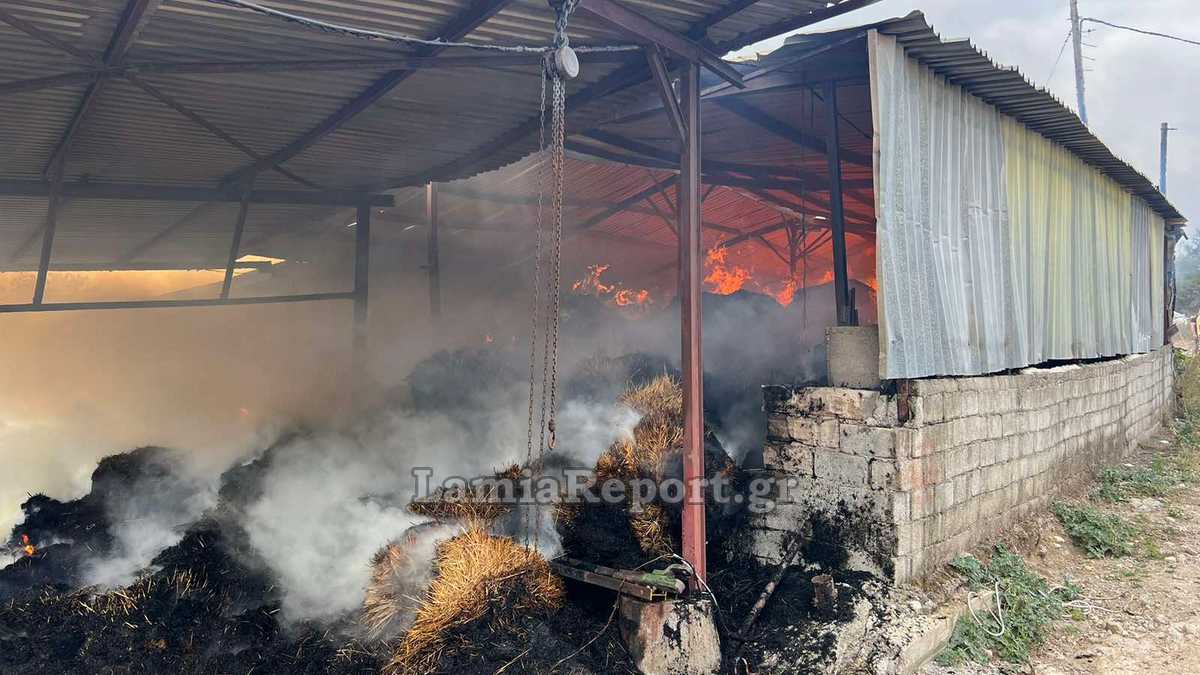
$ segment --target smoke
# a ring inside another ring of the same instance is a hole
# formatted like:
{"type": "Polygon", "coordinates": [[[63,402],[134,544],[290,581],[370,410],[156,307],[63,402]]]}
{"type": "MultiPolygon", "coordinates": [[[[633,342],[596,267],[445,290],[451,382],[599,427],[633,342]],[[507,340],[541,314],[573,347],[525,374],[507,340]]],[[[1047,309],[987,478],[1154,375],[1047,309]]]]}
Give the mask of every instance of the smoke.
{"type": "Polygon", "coordinates": [[[188,527],[217,502],[216,484],[199,471],[184,454],[155,448],[145,448],[136,452],[144,461],[109,461],[119,466],[93,479],[91,496],[102,500],[102,506],[114,544],[106,554],[88,559],[81,571],[85,585],[116,587],[128,585],[148,566],[159,552],[179,542],[188,527]]]}
{"type": "MultiPolygon", "coordinates": [[[[484,388],[491,405],[480,409],[464,394],[464,407],[435,413],[393,407],[345,432],[303,435],[276,448],[262,481],[260,497],[245,508],[244,525],[251,544],[275,575],[283,590],[282,609],[287,620],[331,620],[361,606],[370,577],[370,562],[377,551],[412,526],[426,520],[404,508],[418,491],[414,468],[432,469],[434,486],[450,477],[476,478],[525,460],[528,410],[526,388],[510,381],[502,387],[484,388]]],[[[631,434],[638,415],[626,406],[570,401],[562,409],[560,447],[578,461],[592,463],[620,434],[631,434]]],[[[557,539],[550,514],[545,513],[539,540],[551,555],[557,539]]],[[[482,386],[463,373],[438,383],[467,393],[482,386]]],[[[438,370],[439,378],[451,377],[445,370],[438,370]]]]}
{"type": "MultiPolygon", "coordinates": [[[[348,334],[331,317],[349,321],[348,306],[293,306],[206,309],[69,312],[50,314],[5,314],[2,319],[6,358],[0,377],[0,459],[7,471],[0,488],[0,531],[6,531],[20,519],[19,505],[28,494],[45,493],[60,499],[75,498],[89,491],[89,476],[99,458],[148,444],[185,449],[199,472],[215,475],[233,460],[263,446],[264,434],[279,422],[330,423],[344,407],[345,387],[328,373],[342,371],[348,334]]],[[[134,284],[122,273],[66,274],[66,282],[54,274],[49,289],[70,290],[66,299],[135,298],[209,280],[204,272],[190,273],[137,273],[142,283],[134,284]],[[157,278],[165,274],[173,286],[157,278]]],[[[4,296],[5,301],[22,302],[28,298],[4,296]]]]}

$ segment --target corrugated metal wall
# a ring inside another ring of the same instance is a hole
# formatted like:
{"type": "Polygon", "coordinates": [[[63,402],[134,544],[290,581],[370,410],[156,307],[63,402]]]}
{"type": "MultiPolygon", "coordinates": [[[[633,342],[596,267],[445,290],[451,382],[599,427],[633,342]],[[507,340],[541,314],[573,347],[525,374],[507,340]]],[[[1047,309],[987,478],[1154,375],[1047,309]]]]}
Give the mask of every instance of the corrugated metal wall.
{"type": "Polygon", "coordinates": [[[982,374],[1059,359],[1092,358],[1145,351],[1161,343],[1163,221],[1137,198],[1066,150],[907,58],[895,39],[872,32],[869,42],[876,137],[877,263],[880,291],[881,376],[888,378],[982,374]]]}

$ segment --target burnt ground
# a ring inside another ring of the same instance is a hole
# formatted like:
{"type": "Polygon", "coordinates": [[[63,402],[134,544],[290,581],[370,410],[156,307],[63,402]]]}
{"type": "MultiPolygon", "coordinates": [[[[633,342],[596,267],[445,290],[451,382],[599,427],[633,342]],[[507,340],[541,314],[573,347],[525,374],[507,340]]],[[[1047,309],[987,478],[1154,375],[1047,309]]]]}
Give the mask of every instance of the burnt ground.
{"type": "MultiPolygon", "coordinates": [[[[1109,674],[1114,675],[1190,675],[1200,672],[1200,485],[1192,482],[1161,498],[1134,498],[1127,502],[1103,506],[1105,512],[1115,513],[1140,526],[1144,532],[1134,555],[1118,558],[1090,558],[1072,543],[1055,517],[1047,512],[1005,538],[1007,543],[1023,554],[1029,566],[1048,579],[1069,578],[1082,588],[1086,606],[1077,617],[1058,621],[1046,643],[1035,649],[1028,665],[970,663],[950,668],[931,664],[923,670],[924,675],[996,675],[1016,673],[1043,675],[1109,674]]],[[[1145,443],[1138,455],[1127,461],[1136,466],[1146,466],[1163,447],[1145,443]]]]}
{"type": "Polygon", "coordinates": [[[25,532],[36,546],[54,541],[0,571],[0,648],[4,672],[84,674],[187,673],[377,673],[379,658],[329,627],[284,625],[278,620],[279,600],[275,587],[233,515],[257,489],[255,482],[272,454],[225,475],[219,505],[188,527],[180,542],[163,550],[139,579],[123,589],[79,588],[84,560],[105,553],[112,545],[111,498],[132,491],[171,487],[183,479],[171,470],[169,450],[147,448],[103,459],[93,476],[93,491],[79,500],[61,502],[37,495],[26,502],[26,522],[13,531],[14,542],[25,532]]]}
{"type": "MultiPolygon", "coordinates": [[[[81,561],[113,544],[105,497],[178,481],[170,469],[169,450],[144,449],[102,460],[94,478],[99,489],[76,501],[60,502],[39,496],[28,501],[28,519],[13,536],[28,532],[39,550],[0,571],[0,651],[4,672],[85,674],[192,673],[378,673],[390,656],[385,646],[356,642],[352,616],[336,626],[286,625],[281,621],[278,589],[238,524],[240,511],[259,495],[259,480],[283,443],[251,463],[232,469],[223,476],[217,505],[189,526],[179,542],[161,552],[138,580],[123,589],[79,588],[81,561]]],[[[634,673],[632,662],[621,641],[611,592],[569,581],[567,604],[551,616],[515,616],[497,622],[481,621],[457,631],[436,671],[461,675],[492,673],[634,673]]],[[[813,609],[809,579],[816,570],[790,571],[752,631],[742,653],[747,663],[756,664],[769,653],[799,664],[803,658],[826,659],[829,627],[852,618],[851,606],[869,577],[834,570],[843,599],[837,617],[822,617],[813,609]]],[[[724,643],[732,649],[733,635],[773,571],[736,558],[730,563],[717,556],[712,562],[712,583],[720,608],[719,625],[724,643]]],[[[722,540],[736,534],[737,514],[720,517],[713,511],[712,535],[722,540]]]]}

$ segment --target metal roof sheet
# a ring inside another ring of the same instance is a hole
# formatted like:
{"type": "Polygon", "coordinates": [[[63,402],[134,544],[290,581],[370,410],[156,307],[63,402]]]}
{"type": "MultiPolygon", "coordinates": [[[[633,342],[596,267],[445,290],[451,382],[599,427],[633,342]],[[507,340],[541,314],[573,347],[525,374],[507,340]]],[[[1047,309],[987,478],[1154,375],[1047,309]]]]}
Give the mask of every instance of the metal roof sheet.
{"type": "Polygon", "coordinates": [[[784,47],[768,56],[766,60],[787,58],[789,52],[799,51],[834,42],[846,36],[872,29],[895,37],[908,55],[943,77],[1017,120],[1030,129],[1061,145],[1114,180],[1131,193],[1139,196],[1158,214],[1169,221],[1182,221],[1184,217],[1157,188],[1152,181],[1114,153],[1090,131],[1074,111],[1045,88],[1034,84],[1017,68],[998,64],[968,39],[947,40],[942,38],[927,21],[922,12],[912,12],[907,16],[832,32],[790,37],[784,47]]]}
{"type": "MultiPolygon", "coordinates": [[[[71,143],[64,170],[65,181],[223,187],[259,158],[281,152],[279,163],[288,172],[323,188],[380,190],[472,175],[509,164],[534,150],[538,104],[538,65],[401,72],[384,66],[344,71],[198,74],[170,74],[146,71],[136,75],[143,83],[106,78],[71,143]],[[344,123],[323,127],[358,99],[371,101],[344,123]],[[225,135],[243,147],[240,151],[218,135],[225,135]]],[[[381,58],[424,53],[409,46],[323,31],[209,0],[13,0],[0,6],[0,84],[89,70],[101,62],[131,7],[146,7],[128,40],[123,64],[381,58]]],[[[431,38],[452,31],[468,42],[545,45],[552,35],[553,14],[543,0],[257,0],[295,14],[362,28],[431,38]],[[479,21],[462,21],[482,9],[479,21]]],[[[833,7],[823,0],[622,0],[631,8],[678,33],[691,32],[719,49],[737,48],[742,41],[811,12],[821,15],[870,3],[866,0],[842,0],[833,7]]],[[[92,87],[78,83],[0,96],[0,180],[40,178],[92,87]]],[[[641,54],[633,52],[624,60],[585,58],[582,76],[569,83],[571,128],[593,127],[651,90],[641,54]]],[[[56,245],[54,253],[98,260],[130,251],[156,229],[195,243],[207,255],[210,243],[194,225],[178,223],[200,207],[154,202],[162,208],[122,207],[141,216],[109,219],[92,249],[56,245]]],[[[40,229],[42,220],[18,208],[0,215],[0,264],[15,251],[30,255],[24,243],[40,229]]],[[[570,36],[574,45],[630,43],[632,39],[580,12],[572,18],[570,36]]],[[[90,212],[68,208],[61,213],[60,232],[88,231],[90,212]]],[[[277,170],[259,172],[255,187],[296,189],[297,183],[277,170]]],[[[451,47],[443,55],[474,53],[451,47]]]]}

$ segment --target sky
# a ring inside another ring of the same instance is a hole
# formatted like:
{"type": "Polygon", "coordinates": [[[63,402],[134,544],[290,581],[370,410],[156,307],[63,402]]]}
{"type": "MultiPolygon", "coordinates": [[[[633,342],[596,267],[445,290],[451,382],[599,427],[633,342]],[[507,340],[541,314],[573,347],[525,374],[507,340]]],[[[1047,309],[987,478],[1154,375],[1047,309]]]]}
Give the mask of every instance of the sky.
{"type": "MultiPolygon", "coordinates": [[[[1179,129],[1170,133],[1168,159],[1168,198],[1190,221],[1200,223],[1200,122],[1200,47],[1085,22],[1084,42],[1086,98],[1091,130],[1120,157],[1158,184],[1160,124],[1165,121],[1179,129]]],[[[1076,104],[1071,45],[1067,45],[1056,68],[1055,61],[1069,31],[1069,1],[1063,0],[884,0],[874,5],[814,26],[812,30],[830,30],[903,15],[914,9],[924,12],[927,20],[943,38],[968,38],[998,63],[1018,67],[1032,83],[1046,87],[1074,111],[1076,104]]],[[[1080,15],[1200,41],[1200,0],[1079,0],[1080,15]]],[[[753,46],[752,51],[769,51],[783,42],[781,37],[753,46]]],[[[1200,231],[1192,224],[1187,231],[1193,240],[1200,231]]]]}

